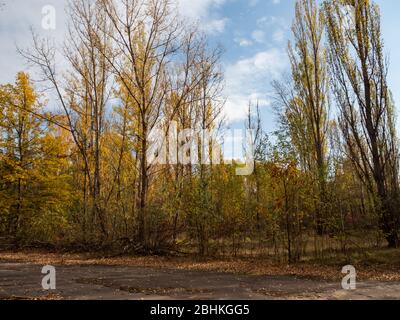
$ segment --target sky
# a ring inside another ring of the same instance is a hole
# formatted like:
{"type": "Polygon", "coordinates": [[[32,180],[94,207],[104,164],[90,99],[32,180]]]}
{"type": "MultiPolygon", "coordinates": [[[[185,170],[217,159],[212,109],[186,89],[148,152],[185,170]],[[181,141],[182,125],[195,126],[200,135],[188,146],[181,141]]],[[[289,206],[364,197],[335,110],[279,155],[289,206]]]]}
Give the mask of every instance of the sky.
{"type": "MultiPolygon", "coordinates": [[[[290,28],[294,13],[295,0],[180,0],[179,7],[182,15],[199,22],[200,26],[208,36],[211,43],[221,45],[224,49],[222,64],[225,71],[225,88],[223,93],[226,98],[225,113],[231,127],[237,127],[243,123],[249,101],[258,102],[260,107],[264,126],[267,132],[274,130],[271,81],[277,80],[290,71],[286,52],[287,44],[291,37],[290,28]]],[[[66,19],[64,11],[66,0],[0,0],[4,5],[0,7],[0,83],[13,82],[17,72],[23,70],[31,71],[17,52],[16,47],[27,48],[31,42],[31,26],[39,35],[48,36],[62,43],[66,19]],[[41,25],[43,17],[42,9],[47,5],[52,5],[56,10],[56,30],[42,30],[41,25]]],[[[390,59],[389,84],[400,109],[400,23],[398,16],[400,9],[400,0],[375,0],[381,7],[383,34],[386,52],[390,59]]]]}

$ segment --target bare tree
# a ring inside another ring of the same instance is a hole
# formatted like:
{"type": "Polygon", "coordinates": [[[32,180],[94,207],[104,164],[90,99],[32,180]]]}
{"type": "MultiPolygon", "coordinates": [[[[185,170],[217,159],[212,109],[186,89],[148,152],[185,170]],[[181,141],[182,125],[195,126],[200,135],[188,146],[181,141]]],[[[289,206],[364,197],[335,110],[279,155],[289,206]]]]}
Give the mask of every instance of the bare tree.
{"type": "Polygon", "coordinates": [[[111,92],[109,81],[109,63],[101,53],[99,49],[108,50],[109,42],[108,36],[104,31],[107,27],[106,15],[99,2],[93,2],[81,0],[70,0],[68,8],[68,13],[70,20],[68,35],[64,45],[63,56],[69,63],[70,67],[67,71],[64,79],[58,75],[62,72],[61,66],[56,64],[57,48],[51,44],[49,40],[42,40],[33,35],[34,50],[20,50],[21,54],[41,70],[43,79],[50,82],[64,111],[68,126],[83,163],[84,180],[83,185],[84,220],[88,206],[92,217],[87,221],[88,227],[99,225],[104,237],[107,237],[107,230],[106,213],[102,204],[101,163],[101,141],[105,126],[105,119],[106,105],[111,92]],[[88,194],[91,200],[89,205],[88,194]]]}

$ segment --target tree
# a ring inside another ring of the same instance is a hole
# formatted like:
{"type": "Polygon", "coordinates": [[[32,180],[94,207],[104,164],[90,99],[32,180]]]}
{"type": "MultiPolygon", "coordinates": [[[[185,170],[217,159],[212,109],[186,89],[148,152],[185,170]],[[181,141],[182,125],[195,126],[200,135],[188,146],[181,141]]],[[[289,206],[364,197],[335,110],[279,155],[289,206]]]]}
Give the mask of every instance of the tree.
{"type": "Polygon", "coordinates": [[[89,2],[82,0],[73,0],[69,2],[68,11],[70,19],[69,33],[65,45],[64,55],[71,67],[68,72],[68,84],[65,88],[65,106],[64,111],[66,115],[77,145],[77,150],[83,164],[83,197],[84,219],[86,219],[86,212],[88,207],[91,215],[88,221],[89,228],[99,225],[103,238],[107,238],[108,234],[107,219],[107,214],[105,206],[106,189],[102,184],[102,167],[104,163],[102,156],[103,137],[107,123],[106,118],[106,107],[111,93],[110,86],[110,67],[102,52],[110,49],[110,40],[108,35],[104,32],[109,26],[106,19],[106,15],[99,2],[89,2]]]}
{"type": "Polygon", "coordinates": [[[390,247],[397,247],[399,243],[399,196],[398,171],[399,160],[398,143],[394,126],[394,107],[387,81],[388,65],[384,54],[380,23],[380,14],[378,6],[370,0],[355,0],[334,1],[328,0],[324,4],[329,40],[329,58],[332,76],[332,83],[337,103],[340,113],[339,122],[346,144],[347,155],[352,162],[359,177],[374,198],[376,212],[379,216],[381,229],[390,247]]]}
{"type": "Polygon", "coordinates": [[[70,64],[64,79],[59,76],[61,66],[56,64],[55,60],[58,50],[48,40],[40,39],[33,33],[33,50],[19,50],[22,56],[39,68],[43,80],[50,83],[63,110],[65,122],[62,126],[67,128],[71,135],[77,152],[80,158],[78,162],[82,163],[84,177],[82,184],[83,220],[87,220],[84,226],[88,225],[90,230],[98,226],[101,230],[101,240],[106,239],[108,235],[106,211],[103,207],[103,187],[101,181],[101,141],[105,126],[106,105],[110,94],[108,62],[100,52],[109,51],[109,40],[105,31],[108,26],[105,13],[98,1],[70,0],[68,8],[68,13],[70,20],[69,31],[64,47],[64,57],[70,64]],[[86,217],[87,211],[90,211],[90,218],[86,217]]]}
{"type": "Polygon", "coordinates": [[[288,127],[291,139],[297,150],[302,167],[311,174],[317,187],[317,194],[315,208],[315,225],[318,234],[323,234],[325,228],[324,221],[326,217],[327,201],[327,173],[328,169],[327,158],[327,139],[329,106],[328,95],[328,70],[326,60],[326,49],[324,45],[324,35],[325,23],[323,14],[318,8],[317,0],[298,0],[296,4],[295,17],[292,29],[294,37],[294,44],[289,43],[288,53],[291,64],[291,83],[289,87],[275,82],[275,87],[278,97],[279,103],[283,105],[283,124],[288,127]]]}
{"type": "Polygon", "coordinates": [[[17,75],[15,85],[11,84],[0,86],[0,100],[2,107],[0,130],[0,186],[2,212],[6,212],[7,230],[2,230],[13,237],[17,242],[29,239],[39,240],[44,239],[49,240],[62,230],[66,223],[66,210],[71,196],[65,157],[66,151],[61,143],[61,138],[48,122],[43,119],[52,117],[44,113],[42,104],[29,79],[27,74],[21,72],[17,75]]]}
{"type": "Polygon", "coordinates": [[[112,26],[114,32],[110,35],[115,45],[117,59],[111,60],[114,55],[107,51],[103,51],[103,55],[111,65],[112,71],[116,77],[130,102],[130,108],[134,110],[136,125],[135,139],[137,139],[138,190],[137,213],[138,222],[137,241],[146,245],[146,212],[152,165],[147,161],[147,154],[149,146],[148,138],[151,132],[159,122],[163,105],[167,96],[168,90],[166,83],[167,66],[177,50],[177,40],[180,33],[179,21],[173,18],[169,1],[125,1],[122,7],[118,1],[103,0],[101,3],[112,26]]]}
{"type": "Polygon", "coordinates": [[[245,127],[247,131],[247,134],[251,136],[250,145],[244,145],[244,153],[248,155],[250,151],[253,155],[253,174],[245,180],[247,185],[248,199],[249,208],[247,208],[255,217],[257,235],[261,243],[261,227],[262,223],[261,219],[262,205],[262,192],[266,183],[268,183],[263,167],[267,160],[267,149],[269,146],[268,136],[263,129],[260,109],[258,103],[256,106],[254,111],[250,102],[249,104],[247,114],[247,118],[245,121],[245,127]]]}

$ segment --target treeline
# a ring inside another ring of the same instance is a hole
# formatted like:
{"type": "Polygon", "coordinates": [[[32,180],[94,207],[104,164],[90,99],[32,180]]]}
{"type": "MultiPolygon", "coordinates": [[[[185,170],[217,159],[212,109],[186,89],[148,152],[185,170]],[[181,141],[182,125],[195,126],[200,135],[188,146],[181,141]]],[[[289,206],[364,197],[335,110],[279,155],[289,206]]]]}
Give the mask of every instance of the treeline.
{"type": "Polygon", "coordinates": [[[0,85],[0,234],[18,244],[45,243],[68,245],[116,247],[122,250],[145,253],[180,251],[196,252],[202,255],[219,254],[233,255],[244,254],[270,255],[294,262],[310,252],[318,256],[338,250],[344,252],[356,247],[381,246],[385,240],[391,248],[399,245],[400,194],[398,176],[399,154],[395,126],[394,104],[387,82],[388,65],[382,42],[379,8],[372,1],[328,0],[319,5],[316,0],[297,0],[292,41],[287,48],[292,71],[284,81],[273,81],[280,129],[268,136],[263,129],[258,107],[250,106],[244,126],[253,133],[243,148],[252,150],[254,171],[250,176],[237,175],[238,160],[231,165],[212,162],[218,149],[215,136],[208,145],[198,144],[187,153],[187,157],[199,156],[204,149],[209,159],[203,162],[174,163],[169,157],[176,157],[177,147],[191,143],[189,138],[182,139],[174,135],[171,123],[176,123],[179,130],[191,128],[196,136],[207,130],[221,133],[226,127],[223,121],[223,74],[220,59],[223,50],[210,46],[205,35],[176,15],[173,4],[167,0],[133,1],[107,0],[71,0],[68,5],[69,31],[64,45],[59,48],[33,34],[33,47],[19,52],[39,70],[38,77],[50,87],[62,112],[48,112],[44,95],[39,93],[26,73],[18,73],[15,84],[0,85]],[[167,145],[167,164],[158,164],[148,157],[154,142],[151,134],[155,128],[162,128],[166,136],[176,139],[167,145]]]}

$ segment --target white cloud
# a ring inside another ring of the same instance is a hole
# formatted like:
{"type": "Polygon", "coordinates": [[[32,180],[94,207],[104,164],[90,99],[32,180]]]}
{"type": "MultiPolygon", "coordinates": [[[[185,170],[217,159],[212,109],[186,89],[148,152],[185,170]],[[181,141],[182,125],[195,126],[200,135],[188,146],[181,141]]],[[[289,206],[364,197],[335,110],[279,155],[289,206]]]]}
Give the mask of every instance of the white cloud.
{"type": "Polygon", "coordinates": [[[239,44],[239,46],[243,47],[247,47],[252,45],[253,43],[250,39],[242,38],[235,38],[234,41],[239,44]]]}
{"type": "Polygon", "coordinates": [[[285,31],[281,29],[279,29],[275,31],[273,35],[273,40],[277,42],[283,42],[285,38],[285,31]]]}
{"type": "Polygon", "coordinates": [[[228,67],[226,71],[227,75],[233,78],[242,80],[246,80],[250,76],[257,77],[264,74],[271,76],[272,75],[278,75],[286,64],[286,57],[285,53],[275,48],[269,50],[260,52],[252,57],[244,59],[238,61],[234,64],[228,67]]]}
{"type": "Polygon", "coordinates": [[[226,25],[230,19],[224,18],[220,19],[216,19],[207,21],[208,22],[201,26],[201,27],[206,33],[211,34],[215,34],[224,32],[226,25]]]}
{"type": "Polygon", "coordinates": [[[210,34],[222,33],[225,29],[228,19],[224,17],[219,17],[216,15],[211,13],[223,5],[227,0],[177,0],[180,12],[183,16],[193,20],[199,22],[201,28],[206,32],[210,34]]]}
{"type": "Polygon", "coordinates": [[[267,27],[276,26],[283,28],[288,28],[288,24],[286,20],[285,19],[281,17],[271,16],[263,16],[257,20],[257,24],[259,28],[263,28],[267,27]]]}
{"type": "Polygon", "coordinates": [[[250,0],[249,2],[249,6],[252,7],[256,6],[259,2],[259,0],[250,0]]]}
{"type": "Polygon", "coordinates": [[[225,0],[177,0],[179,3],[180,13],[187,17],[194,18],[202,17],[206,17],[211,9],[213,8],[217,8],[219,7],[227,1],[225,0]]]}
{"type": "Polygon", "coordinates": [[[247,108],[249,101],[258,101],[261,107],[269,106],[270,102],[267,94],[269,84],[273,79],[278,78],[280,74],[284,71],[287,65],[287,58],[284,50],[275,49],[271,49],[266,51],[262,51],[249,58],[242,59],[226,67],[226,86],[225,93],[227,97],[227,102],[225,108],[226,117],[230,121],[236,121],[241,120],[245,117],[247,108]]]}
{"type": "Polygon", "coordinates": [[[252,32],[252,37],[255,41],[260,43],[264,43],[266,38],[267,32],[271,32],[272,40],[279,43],[284,41],[286,33],[288,32],[290,23],[289,25],[285,19],[279,17],[271,16],[265,16],[258,19],[256,23],[258,28],[252,32]]]}
{"type": "Polygon", "coordinates": [[[251,35],[253,40],[259,43],[264,43],[266,39],[266,35],[264,31],[257,29],[258,30],[254,30],[251,35]]]}

